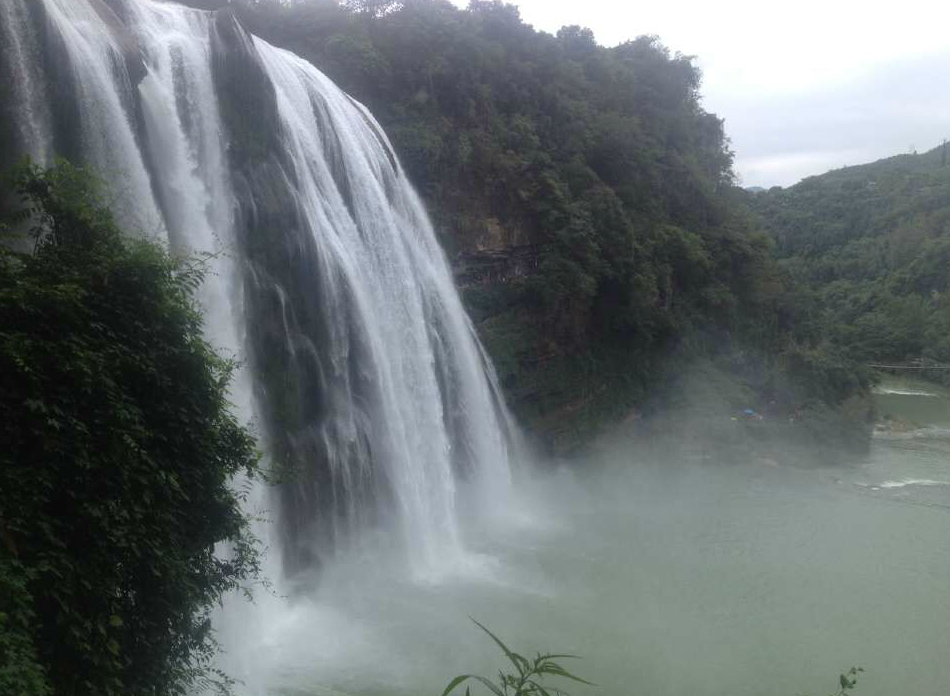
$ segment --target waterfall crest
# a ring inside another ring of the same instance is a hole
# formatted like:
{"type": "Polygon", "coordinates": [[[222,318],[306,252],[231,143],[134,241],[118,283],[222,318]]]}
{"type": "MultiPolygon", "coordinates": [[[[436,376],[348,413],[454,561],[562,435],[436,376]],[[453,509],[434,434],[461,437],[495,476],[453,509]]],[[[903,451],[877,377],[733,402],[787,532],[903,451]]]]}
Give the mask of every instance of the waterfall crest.
{"type": "Polygon", "coordinates": [[[285,571],[292,572],[317,565],[333,548],[354,543],[369,530],[381,530],[401,546],[414,569],[438,568],[462,553],[456,508],[463,481],[466,493],[496,500],[511,488],[510,451],[515,433],[487,360],[455,290],[449,268],[421,202],[407,180],[387,138],[372,116],[310,64],[247,33],[228,10],[210,13],[155,0],[9,0],[0,9],[0,75],[9,79],[20,106],[0,113],[0,132],[42,164],[59,154],[97,169],[117,196],[119,220],[133,230],[166,239],[173,248],[213,254],[211,276],[202,291],[209,339],[219,348],[246,359],[247,368],[235,383],[233,397],[241,417],[256,418],[267,456],[290,467],[295,474],[273,494],[270,503],[285,571]]]}

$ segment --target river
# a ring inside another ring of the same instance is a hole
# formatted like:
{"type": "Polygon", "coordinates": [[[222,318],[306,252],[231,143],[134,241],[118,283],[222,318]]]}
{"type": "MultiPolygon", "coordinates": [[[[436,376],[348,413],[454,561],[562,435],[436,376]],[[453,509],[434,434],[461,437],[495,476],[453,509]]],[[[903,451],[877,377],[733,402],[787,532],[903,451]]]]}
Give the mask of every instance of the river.
{"type": "Polygon", "coordinates": [[[865,667],[856,692],[862,696],[936,696],[950,686],[950,400],[946,391],[932,386],[892,381],[877,389],[878,410],[915,425],[905,432],[877,434],[863,463],[836,469],[800,469],[751,464],[685,466],[633,461],[614,451],[583,477],[565,469],[532,481],[523,503],[492,525],[467,526],[468,558],[453,575],[423,581],[411,577],[396,559],[371,543],[330,567],[317,585],[270,615],[247,653],[234,655],[251,692],[292,696],[336,694],[437,695],[453,675],[470,672],[493,675],[505,659],[468,616],[485,623],[516,650],[570,652],[584,657],[572,667],[599,687],[572,686],[572,694],[642,694],[652,696],[826,695],[834,690],[839,672],[855,664],[865,667]]]}

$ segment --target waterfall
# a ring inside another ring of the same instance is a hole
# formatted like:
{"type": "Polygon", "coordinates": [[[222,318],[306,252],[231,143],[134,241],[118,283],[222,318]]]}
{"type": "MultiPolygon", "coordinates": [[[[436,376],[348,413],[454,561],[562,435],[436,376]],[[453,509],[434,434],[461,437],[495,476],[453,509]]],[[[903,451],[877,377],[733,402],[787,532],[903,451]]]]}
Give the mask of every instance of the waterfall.
{"type": "MultiPolygon", "coordinates": [[[[35,159],[46,163],[51,159],[50,144],[46,138],[51,131],[51,117],[48,104],[44,101],[42,91],[43,77],[39,69],[38,43],[25,0],[9,0],[0,7],[0,40],[2,61],[1,66],[7,69],[0,72],[0,124],[12,127],[0,141],[5,150],[32,153],[35,159]]],[[[0,159],[0,164],[10,165],[0,159]]]]}
{"type": "Polygon", "coordinates": [[[387,535],[413,569],[425,574],[455,562],[464,552],[456,509],[463,494],[490,504],[511,490],[510,451],[515,432],[494,379],[492,368],[464,311],[431,224],[382,129],[372,116],[310,64],[247,33],[228,9],[210,13],[156,0],[4,0],[0,13],[0,75],[9,81],[18,106],[0,113],[0,131],[11,134],[18,150],[45,164],[58,154],[91,166],[106,180],[121,222],[134,233],[156,236],[178,250],[209,255],[212,272],[201,291],[210,342],[246,362],[231,391],[239,416],[255,421],[268,459],[288,469],[287,482],[264,494],[284,571],[290,574],[319,565],[335,548],[352,545],[369,533],[387,535]]]}

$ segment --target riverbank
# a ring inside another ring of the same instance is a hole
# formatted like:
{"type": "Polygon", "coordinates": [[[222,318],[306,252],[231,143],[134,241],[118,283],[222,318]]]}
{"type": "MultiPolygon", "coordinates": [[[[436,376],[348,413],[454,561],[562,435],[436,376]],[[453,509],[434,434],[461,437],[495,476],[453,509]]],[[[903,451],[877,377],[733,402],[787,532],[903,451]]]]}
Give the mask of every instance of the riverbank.
{"type": "Polygon", "coordinates": [[[834,406],[816,399],[768,387],[765,379],[757,381],[709,361],[695,361],[672,382],[669,389],[646,404],[643,410],[633,410],[626,420],[607,432],[587,450],[595,452],[622,447],[647,459],[674,457],[678,460],[721,464],[751,462],[809,468],[857,461],[867,454],[876,417],[876,403],[870,390],[858,392],[834,406]]]}
{"type": "Polygon", "coordinates": [[[889,375],[885,375],[872,391],[879,417],[875,425],[875,434],[907,434],[926,427],[950,427],[950,388],[932,381],[889,375]]]}

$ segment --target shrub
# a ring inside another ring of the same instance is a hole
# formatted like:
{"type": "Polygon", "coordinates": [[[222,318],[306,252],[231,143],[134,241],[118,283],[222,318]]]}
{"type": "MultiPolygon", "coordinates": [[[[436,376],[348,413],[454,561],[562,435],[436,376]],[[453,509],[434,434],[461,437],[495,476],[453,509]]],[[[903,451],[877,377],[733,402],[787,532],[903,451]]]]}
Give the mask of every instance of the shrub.
{"type": "Polygon", "coordinates": [[[33,251],[24,254],[0,245],[0,461],[0,612],[0,679],[20,679],[32,686],[25,693],[128,695],[184,694],[192,686],[227,685],[228,680],[210,667],[216,648],[208,613],[223,594],[251,582],[259,572],[258,550],[241,506],[241,493],[230,486],[235,474],[257,475],[259,465],[254,440],[229,411],[226,388],[235,364],[217,355],[202,337],[202,317],[192,295],[202,281],[202,264],[176,259],[156,243],[123,235],[102,203],[90,174],[62,162],[45,171],[24,163],[13,176],[13,186],[24,206],[16,217],[32,229],[33,251]],[[232,550],[226,558],[214,552],[219,542],[229,542],[232,550]],[[8,586],[14,590],[12,616],[6,607],[8,586]]]}

